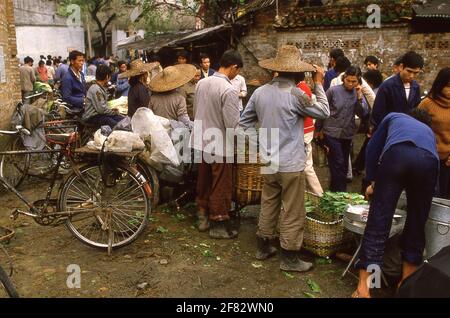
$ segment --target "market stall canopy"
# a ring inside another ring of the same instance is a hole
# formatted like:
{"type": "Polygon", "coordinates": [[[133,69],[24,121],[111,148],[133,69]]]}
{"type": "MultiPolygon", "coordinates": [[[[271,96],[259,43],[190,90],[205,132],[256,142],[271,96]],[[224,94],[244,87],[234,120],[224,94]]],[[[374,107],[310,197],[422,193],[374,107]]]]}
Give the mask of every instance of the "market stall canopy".
{"type": "Polygon", "coordinates": [[[166,33],[153,35],[148,37],[148,38],[137,41],[129,42],[122,44],[118,45],[118,49],[124,49],[151,50],[156,51],[164,47],[172,46],[177,46],[192,42],[203,38],[216,33],[231,29],[232,28],[231,24],[223,24],[203,29],[195,31],[190,30],[188,31],[182,31],[171,33],[166,33]]]}
{"type": "Polygon", "coordinates": [[[142,36],[137,34],[138,35],[134,35],[127,38],[118,42],[117,44],[118,48],[122,47],[123,46],[132,45],[132,44],[143,40],[143,38],[142,36]]]}

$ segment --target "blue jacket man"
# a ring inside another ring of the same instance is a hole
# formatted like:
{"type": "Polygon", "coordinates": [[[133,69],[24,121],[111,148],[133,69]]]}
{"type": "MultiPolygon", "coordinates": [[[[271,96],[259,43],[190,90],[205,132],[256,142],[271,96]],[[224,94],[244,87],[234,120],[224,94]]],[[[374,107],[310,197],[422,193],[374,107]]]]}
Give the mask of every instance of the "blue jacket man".
{"type": "Polygon", "coordinates": [[[408,114],[392,112],[384,118],[373,135],[367,147],[366,156],[366,170],[367,178],[371,183],[366,192],[366,196],[372,196],[367,223],[362,242],[359,259],[355,264],[359,270],[359,285],[352,297],[370,297],[367,279],[371,273],[367,268],[372,265],[382,266],[385,246],[389,233],[398,200],[403,190],[405,190],[407,199],[407,215],[400,243],[402,255],[402,281],[415,271],[422,262],[423,253],[425,245],[425,224],[427,220],[437,180],[439,168],[439,157],[437,152],[435,135],[431,129],[431,119],[426,111],[415,108],[408,114]]]}
{"type": "Polygon", "coordinates": [[[63,100],[70,105],[69,107],[75,110],[80,110],[84,108],[84,101],[86,94],[86,83],[84,75],[81,71],[77,77],[72,68],[70,68],[63,78],[62,81],[61,89],[63,100]]]}
{"type": "Polygon", "coordinates": [[[421,100],[420,86],[414,79],[421,71],[424,65],[424,61],[422,57],[413,51],[410,51],[403,56],[399,67],[400,71],[399,73],[383,82],[379,88],[377,93],[373,108],[371,122],[375,129],[380,123],[386,115],[392,112],[407,113],[414,108],[417,107],[421,100]]]}

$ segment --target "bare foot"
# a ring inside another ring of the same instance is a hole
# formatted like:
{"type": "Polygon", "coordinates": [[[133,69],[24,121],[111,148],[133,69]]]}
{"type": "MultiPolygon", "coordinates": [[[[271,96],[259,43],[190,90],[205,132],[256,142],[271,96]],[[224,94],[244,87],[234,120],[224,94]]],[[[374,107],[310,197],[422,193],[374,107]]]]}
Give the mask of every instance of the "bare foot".
{"type": "Polygon", "coordinates": [[[351,298],[371,298],[370,293],[362,292],[358,291],[358,289],[356,290],[352,293],[351,298]]]}

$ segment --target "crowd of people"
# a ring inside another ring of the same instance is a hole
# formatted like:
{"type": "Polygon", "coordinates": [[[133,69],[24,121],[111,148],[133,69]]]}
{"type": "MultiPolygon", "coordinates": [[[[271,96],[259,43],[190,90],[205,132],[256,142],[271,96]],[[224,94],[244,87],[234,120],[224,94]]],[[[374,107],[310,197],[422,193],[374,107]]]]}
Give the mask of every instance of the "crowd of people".
{"type": "MultiPolygon", "coordinates": [[[[72,112],[80,114],[85,121],[98,126],[107,125],[113,127],[125,117],[108,108],[106,87],[109,82],[116,84],[116,97],[128,96],[128,116],[132,117],[139,107],[149,107],[156,115],[184,123],[186,127],[193,128],[196,122],[201,122],[203,131],[209,128],[219,129],[225,137],[227,129],[260,127],[279,130],[278,170],[265,176],[257,235],[257,259],[263,260],[275,255],[274,240],[280,240],[280,270],[304,272],[312,268],[312,264],[300,259],[299,252],[302,246],[305,220],[304,193],[306,189],[319,196],[323,196],[323,188],[314,170],[312,158],[312,143],[314,139],[326,151],[330,176],[329,191],[345,192],[352,173],[364,173],[363,191],[371,200],[369,217],[357,266],[360,270],[360,281],[353,297],[370,297],[370,291],[366,283],[369,274],[366,270],[370,264],[382,265],[382,259],[396,205],[402,191],[406,191],[408,203],[407,219],[401,244],[403,260],[403,280],[413,272],[421,262],[425,242],[424,229],[433,196],[450,199],[450,67],[440,70],[428,94],[422,100],[420,87],[416,80],[424,68],[424,60],[417,52],[407,52],[393,62],[392,73],[388,76],[380,72],[380,59],[369,55],[364,61],[363,70],[351,62],[341,49],[330,50],[328,70],[302,61],[301,53],[295,46],[285,45],[278,50],[276,57],[260,61],[259,65],[273,74],[273,80],[256,89],[246,104],[247,88],[245,78],[239,74],[244,65],[240,54],[233,50],[226,51],[220,60],[218,71],[212,69],[210,57],[202,54],[197,64],[188,64],[189,54],[184,51],[178,53],[176,63],[163,69],[156,59],[145,64],[140,58],[129,63],[118,61],[118,71],[114,73],[105,61],[90,58],[86,66],[84,53],[71,51],[67,64],[50,56],[34,70],[32,58],[26,58],[21,70],[22,93],[25,97],[32,89],[32,83],[38,78],[42,81],[61,80],[62,97],[70,105],[72,112]],[[355,116],[360,118],[360,128],[366,136],[362,147],[354,162],[350,161],[354,136],[358,130],[355,116]],[[95,75],[96,83],[86,90],[85,74],[95,75]],[[312,74],[312,78],[306,78],[305,74],[312,74]]],[[[209,231],[210,238],[231,239],[238,236],[230,221],[233,185],[232,167],[225,149],[214,148],[215,162],[205,159],[211,157],[210,137],[196,138],[192,134],[191,145],[201,156],[197,181],[198,231],[209,231]]]]}

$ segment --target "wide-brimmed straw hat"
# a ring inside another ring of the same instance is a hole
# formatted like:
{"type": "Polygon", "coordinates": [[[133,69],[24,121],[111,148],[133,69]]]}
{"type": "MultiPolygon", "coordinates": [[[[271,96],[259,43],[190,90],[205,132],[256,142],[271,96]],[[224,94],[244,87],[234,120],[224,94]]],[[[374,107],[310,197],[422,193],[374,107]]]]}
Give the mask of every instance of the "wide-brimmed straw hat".
{"type": "Polygon", "coordinates": [[[130,64],[130,69],[125,72],[119,74],[118,78],[121,79],[141,75],[147,72],[151,72],[154,68],[159,66],[160,64],[159,62],[145,63],[142,60],[138,59],[133,61],[130,64]]]}
{"type": "Polygon", "coordinates": [[[274,71],[283,72],[314,72],[315,68],[314,66],[301,60],[301,56],[300,51],[296,46],[290,45],[282,45],[279,49],[275,58],[268,59],[259,61],[259,65],[264,68],[274,71]]]}
{"type": "Polygon", "coordinates": [[[151,91],[156,92],[164,92],[172,90],[182,86],[187,83],[194,78],[196,71],[196,67],[190,64],[180,64],[172,66],[166,67],[163,71],[157,74],[151,81],[149,85],[151,91]]]}

